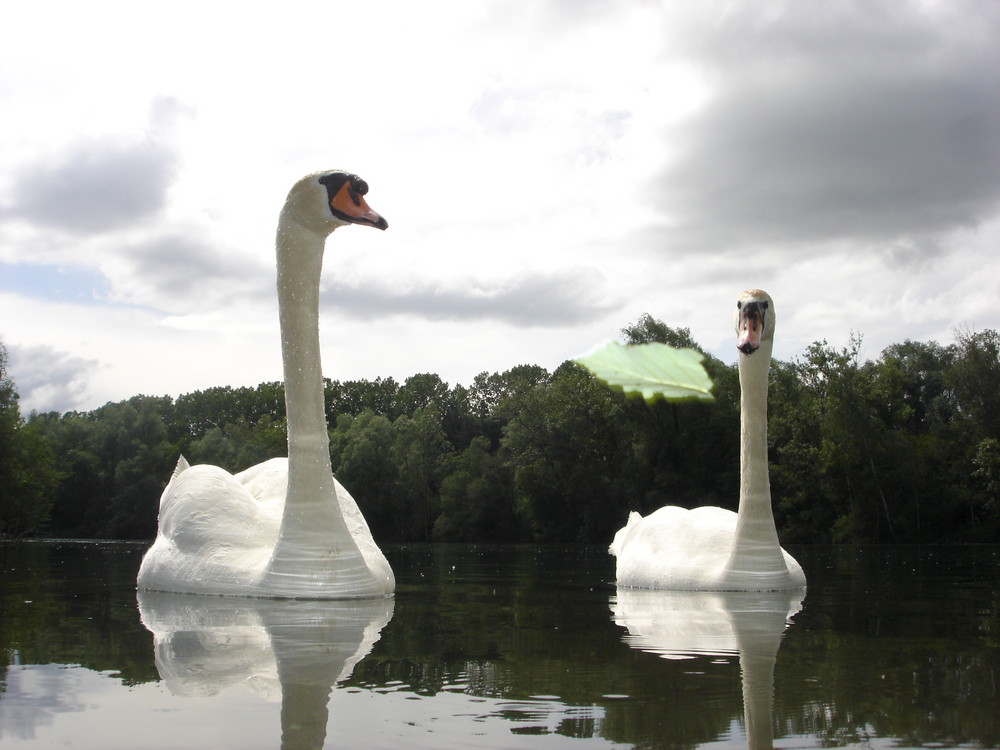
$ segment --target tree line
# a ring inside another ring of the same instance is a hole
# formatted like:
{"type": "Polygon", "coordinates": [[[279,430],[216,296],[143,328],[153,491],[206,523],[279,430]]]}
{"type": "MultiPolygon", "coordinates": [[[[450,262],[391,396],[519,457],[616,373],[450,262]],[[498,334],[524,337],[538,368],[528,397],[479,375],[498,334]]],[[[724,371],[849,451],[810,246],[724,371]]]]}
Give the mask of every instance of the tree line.
{"type": "MultiPolygon", "coordinates": [[[[434,374],[417,374],[400,383],[391,378],[326,383],[326,405],[333,470],[358,501],[378,542],[608,542],[631,509],[645,514],[664,504],[736,506],[738,497],[739,389],[736,368],[706,354],[705,365],[714,382],[715,403],[646,401],[607,387],[571,361],[550,372],[534,364],[477,376],[469,386],[450,386],[434,374]]],[[[950,345],[909,341],[887,347],[876,360],[861,360],[858,334],[842,349],[818,341],[793,360],[772,362],[769,403],[769,454],[776,523],[785,543],[1000,542],[1000,333],[987,331],[958,330],[950,345]]],[[[20,414],[16,386],[7,373],[5,349],[0,344],[0,535],[143,539],[155,535],[159,496],[180,454],[193,463],[213,463],[234,472],[286,452],[284,395],[280,381],[249,388],[217,387],[173,397],[140,395],[87,412],[20,414]]],[[[659,342],[700,349],[689,333],[647,315],[621,330],[625,343],[659,342]]]]}

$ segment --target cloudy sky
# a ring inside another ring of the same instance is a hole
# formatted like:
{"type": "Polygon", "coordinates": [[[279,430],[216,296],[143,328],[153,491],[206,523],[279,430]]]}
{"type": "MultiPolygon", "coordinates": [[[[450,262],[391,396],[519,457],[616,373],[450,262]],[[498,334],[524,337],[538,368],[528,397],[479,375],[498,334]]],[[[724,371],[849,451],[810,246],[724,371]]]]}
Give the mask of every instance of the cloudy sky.
{"type": "Polygon", "coordinates": [[[370,182],[369,203],[391,223],[386,232],[348,226],[330,238],[325,262],[322,334],[325,375],[339,380],[436,373],[452,385],[527,362],[553,368],[611,338],[646,311],[674,327],[689,327],[698,343],[729,362],[735,358],[729,311],[739,290],[758,286],[772,293],[779,316],[776,355],[788,360],[819,339],[839,347],[860,332],[868,359],[906,339],[952,342],[955,330],[1000,327],[1000,5],[979,0],[835,2],[644,2],[640,0],[494,0],[166,4],[57,1],[8,7],[0,32],[0,332],[24,412],[91,408],[140,393],[171,396],[217,385],[249,385],[280,379],[273,250],[276,215],[292,181],[323,168],[349,168],[370,182]]]}

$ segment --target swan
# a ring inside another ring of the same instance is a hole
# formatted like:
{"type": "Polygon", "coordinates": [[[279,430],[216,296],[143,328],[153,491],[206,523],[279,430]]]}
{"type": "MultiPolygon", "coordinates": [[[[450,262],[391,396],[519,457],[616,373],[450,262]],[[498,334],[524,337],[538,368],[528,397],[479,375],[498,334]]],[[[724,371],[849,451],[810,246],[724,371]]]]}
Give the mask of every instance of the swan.
{"type": "Polygon", "coordinates": [[[280,213],[276,237],[277,287],[288,432],[288,457],[272,459],[233,476],[217,466],[189,465],[182,456],[160,499],[157,537],[141,562],[137,578],[138,589],[180,593],[282,598],[336,599],[390,596],[396,586],[392,570],[376,543],[355,501],[333,476],[330,461],[319,344],[319,287],[325,241],[332,231],[349,223],[385,229],[388,222],[366,204],[367,183],[356,175],[338,170],[310,174],[293,185],[280,213]]]}
{"type": "Polygon", "coordinates": [[[676,590],[741,591],[777,591],[805,587],[806,579],[801,566],[779,544],[772,513],[767,460],[767,388],[775,322],[774,302],[766,292],[754,289],[739,294],[734,319],[737,334],[738,364],[741,393],[740,491],[738,513],[717,507],[701,507],[690,510],[675,506],[664,506],[646,517],[632,511],[625,526],[616,533],[608,551],[616,557],[616,579],[619,587],[676,590]]]}

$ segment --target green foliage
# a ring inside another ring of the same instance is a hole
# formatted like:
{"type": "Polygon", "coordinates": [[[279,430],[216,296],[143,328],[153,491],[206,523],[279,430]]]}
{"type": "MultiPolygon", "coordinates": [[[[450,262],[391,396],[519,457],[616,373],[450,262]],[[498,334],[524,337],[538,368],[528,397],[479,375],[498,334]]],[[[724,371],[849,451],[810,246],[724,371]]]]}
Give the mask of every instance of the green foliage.
{"type": "Polygon", "coordinates": [[[8,375],[6,349],[0,343],[0,536],[18,536],[36,533],[48,520],[52,505],[51,491],[59,479],[51,449],[36,429],[24,423],[21,417],[15,385],[8,375]]]}
{"type": "Polygon", "coordinates": [[[525,535],[516,511],[512,477],[508,466],[491,447],[489,439],[484,436],[476,436],[461,453],[451,459],[441,484],[440,501],[440,512],[434,522],[433,539],[437,541],[456,542],[479,542],[502,543],[523,540],[525,535]]]}
{"type": "Polygon", "coordinates": [[[505,429],[503,447],[514,470],[519,512],[524,516],[537,541],[549,542],[598,541],[606,537],[614,522],[615,495],[620,453],[616,426],[622,398],[594,379],[580,366],[568,362],[557,370],[549,383],[531,390],[521,399],[518,410],[505,429]]]}
{"type": "Polygon", "coordinates": [[[626,344],[635,345],[658,343],[679,349],[688,348],[705,353],[692,338],[689,328],[672,328],[645,312],[636,323],[622,328],[621,332],[626,344]]]}
{"type": "Polygon", "coordinates": [[[335,474],[352,493],[377,539],[395,541],[405,537],[405,519],[395,510],[394,493],[400,473],[392,458],[394,438],[392,423],[384,416],[366,410],[357,416],[341,415],[331,435],[331,459],[335,474]]]}
{"type": "Polygon", "coordinates": [[[52,448],[62,479],[54,491],[52,515],[46,531],[55,535],[92,538],[149,538],[155,533],[158,496],[177,459],[177,453],[171,445],[163,415],[170,399],[137,396],[125,402],[108,404],[88,414],[68,413],[61,417],[54,414],[40,415],[31,422],[52,448]]]}
{"type": "Polygon", "coordinates": [[[591,354],[574,360],[609,385],[622,388],[626,393],[638,393],[649,401],[661,397],[669,400],[699,399],[712,400],[711,381],[702,364],[705,355],[692,349],[680,349],[656,342],[637,345],[624,346],[616,342],[610,342],[591,354]]]}
{"type": "Polygon", "coordinates": [[[439,498],[444,462],[452,447],[445,437],[440,413],[432,401],[425,406],[417,409],[409,416],[401,416],[394,423],[393,462],[398,470],[398,483],[394,498],[396,502],[395,514],[403,516],[407,529],[406,540],[429,541],[434,522],[439,512],[439,498]]]}
{"type": "MultiPolygon", "coordinates": [[[[571,361],[553,371],[525,364],[502,373],[480,373],[469,386],[449,385],[433,374],[415,374],[400,385],[393,378],[325,383],[333,471],[355,496],[378,541],[607,542],[632,509],[647,513],[664,504],[737,506],[739,475],[739,386],[736,368],[701,351],[687,329],[675,329],[647,314],[621,332],[626,343],[690,348],[704,356],[700,365],[711,378],[714,402],[646,400],[605,384],[571,361]]],[[[841,349],[817,341],[790,362],[772,362],[769,398],[769,453],[775,516],[783,542],[860,542],[999,541],[1000,532],[1000,333],[989,331],[958,331],[952,345],[906,341],[886,348],[876,361],[862,361],[858,334],[841,349]]],[[[0,345],[0,534],[151,538],[155,530],[159,495],[181,453],[194,463],[213,463],[234,472],[286,452],[284,396],[280,382],[253,388],[218,387],[170,398],[139,396],[85,413],[19,415],[16,388],[6,372],[6,354],[0,345]]]]}
{"type": "Polygon", "coordinates": [[[385,379],[377,378],[373,381],[326,381],[325,396],[328,422],[336,422],[337,415],[344,414],[356,415],[366,411],[392,418],[395,410],[396,395],[400,387],[391,377],[385,379]]]}

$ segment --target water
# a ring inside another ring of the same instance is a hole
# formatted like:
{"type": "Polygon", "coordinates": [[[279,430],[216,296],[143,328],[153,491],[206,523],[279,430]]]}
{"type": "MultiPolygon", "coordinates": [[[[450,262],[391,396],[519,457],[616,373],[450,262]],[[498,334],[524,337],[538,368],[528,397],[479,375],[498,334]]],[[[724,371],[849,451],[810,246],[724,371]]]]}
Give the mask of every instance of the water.
{"type": "Polygon", "coordinates": [[[1000,547],[800,548],[793,550],[810,579],[806,598],[679,594],[619,596],[613,584],[613,561],[603,550],[589,547],[408,546],[385,549],[399,581],[395,599],[368,603],[267,602],[212,597],[136,596],[133,580],[145,545],[118,543],[1,542],[0,552],[0,674],[0,746],[16,748],[436,748],[819,748],[1000,747],[1000,547]]]}

